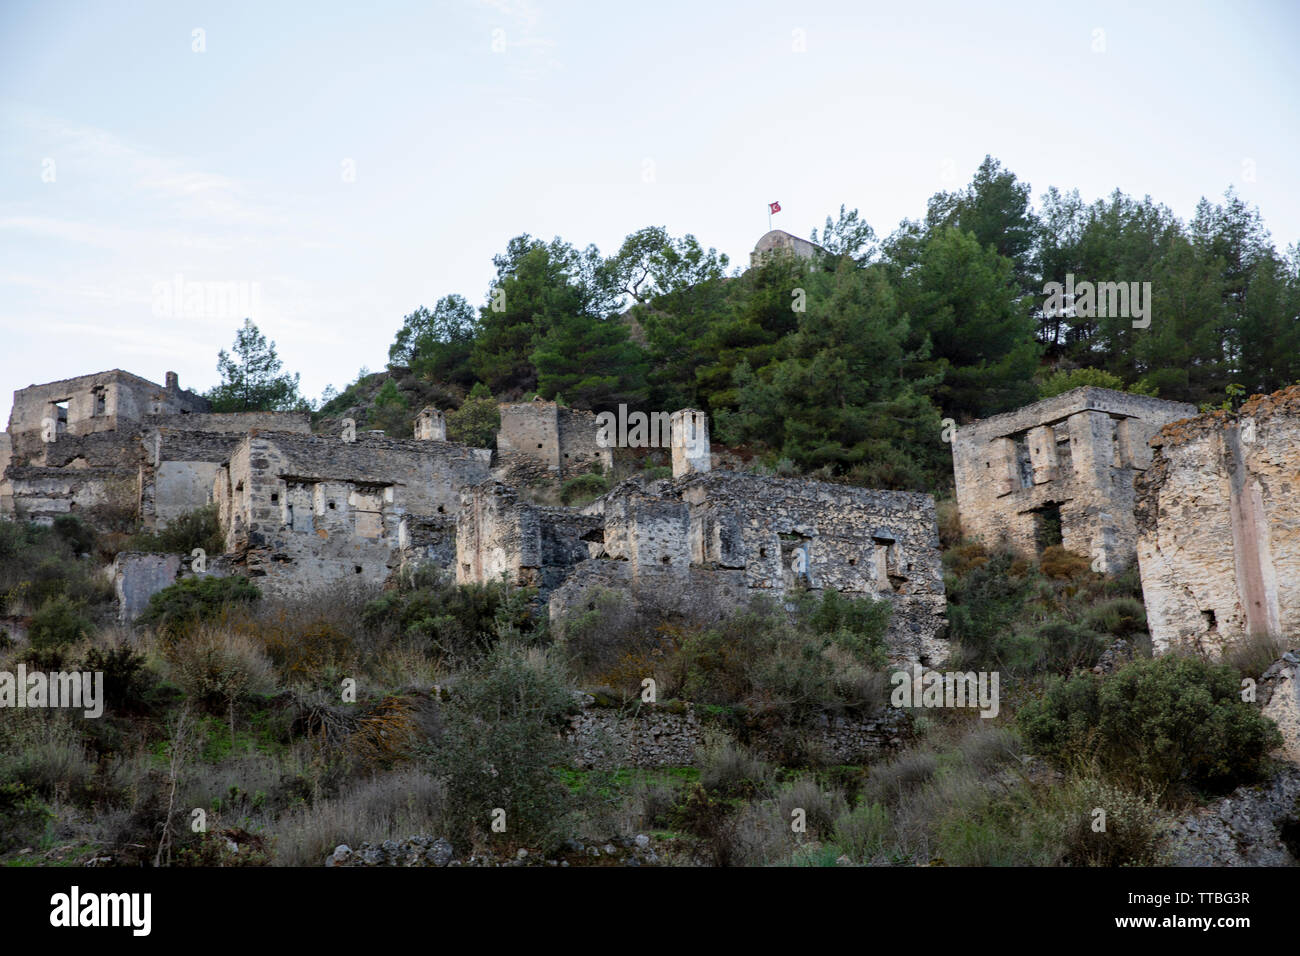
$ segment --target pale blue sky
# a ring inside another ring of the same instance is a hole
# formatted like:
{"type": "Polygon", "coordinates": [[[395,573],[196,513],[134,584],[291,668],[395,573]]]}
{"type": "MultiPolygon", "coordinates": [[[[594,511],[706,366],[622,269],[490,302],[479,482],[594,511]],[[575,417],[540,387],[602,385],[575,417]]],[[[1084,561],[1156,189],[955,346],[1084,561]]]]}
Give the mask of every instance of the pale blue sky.
{"type": "Polygon", "coordinates": [[[491,257],[520,231],[614,251],[625,235],[648,224],[691,233],[742,263],[767,225],[766,202],[783,203],[773,224],[804,237],[842,202],[858,209],[883,237],[904,217],[919,217],[935,190],[963,186],[987,152],[1032,185],[1035,201],[1050,184],[1096,199],[1116,188],[1165,203],[1186,220],[1201,195],[1217,199],[1229,185],[1260,210],[1279,248],[1300,240],[1299,3],[1128,4],[769,2],[615,4],[511,0],[417,3],[0,2],[0,415],[15,388],[118,366],[160,382],[169,368],[196,390],[216,383],[215,354],[232,341],[239,316],[157,316],[153,289],[161,281],[257,283],[257,321],[311,396],[351,381],[362,364],[378,370],[404,313],[454,291],[481,303],[493,275],[491,257]]]}

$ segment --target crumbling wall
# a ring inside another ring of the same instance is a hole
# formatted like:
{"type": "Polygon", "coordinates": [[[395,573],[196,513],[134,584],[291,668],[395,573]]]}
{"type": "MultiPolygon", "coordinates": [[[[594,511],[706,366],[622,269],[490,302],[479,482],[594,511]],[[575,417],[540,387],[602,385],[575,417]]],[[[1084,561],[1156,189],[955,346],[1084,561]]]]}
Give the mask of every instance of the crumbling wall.
{"type": "Polygon", "coordinates": [[[158,552],[119,552],[106,572],[113,585],[117,599],[119,623],[131,624],[146,610],[153,595],[185,578],[201,575],[223,577],[232,573],[232,564],[224,555],[205,556],[203,571],[195,570],[193,556],[158,552]]]}
{"type": "Polygon", "coordinates": [[[1196,414],[1195,406],[1100,388],[1085,387],[959,428],[952,442],[957,498],[964,534],[989,544],[1004,543],[1026,554],[1037,553],[1059,533],[1059,543],[1067,549],[1100,561],[1103,570],[1118,570],[1136,557],[1133,478],[1151,465],[1148,441],[1165,424],[1196,414]]]}
{"type": "Polygon", "coordinates": [[[457,522],[456,553],[456,574],[458,583],[484,582],[504,579],[519,586],[536,587],[543,596],[560,584],[577,564],[603,551],[603,521],[599,516],[585,515],[571,509],[540,507],[520,499],[513,489],[498,481],[489,481],[465,490],[457,522]]]}
{"type": "Polygon", "coordinates": [[[511,580],[540,587],[556,620],[588,604],[591,592],[602,587],[622,590],[637,604],[653,605],[657,613],[698,615],[699,609],[731,610],[745,606],[759,593],[778,598],[795,589],[825,589],[892,602],[888,644],[897,662],[939,663],[948,653],[942,634],[946,607],[933,499],[927,495],[710,471],[680,479],[649,482],[631,478],[583,510],[532,507],[499,481],[468,492],[460,514],[457,541],[457,574],[461,582],[491,580],[504,573],[511,580]],[[544,548],[546,540],[562,541],[562,546],[544,548]]]}
{"type": "Polygon", "coordinates": [[[121,370],[109,371],[33,386],[15,392],[8,430],[21,447],[20,452],[24,459],[38,450],[47,421],[53,422],[60,434],[81,435],[116,429],[127,421],[138,421],[149,415],[206,412],[209,404],[198,395],[180,389],[174,373],[167,373],[167,385],[162,386],[121,370]]]}
{"type": "Polygon", "coordinates": [[[546,477],[562,480],[594,470],[607,471],[612,467],[612,450],[599,446],[596,416],[589,411],[569,408],[538,399],[531,402],[500,405],[501,423],[497,437],[498,477],[515,484],[546,477]]]}
{"type": "Polygon", "coordinates": [[[1181,647],[1217,654],[1251,633],[1291,635],[1300,627],[1300,507],[1294,492],[1300,471],[1300,385],[1266,396],[1255,396],[1236,413],[1216,412],[1166,426],[1152,442],[1156,449],[1152,467],[1137,481],[1138,558],[1153,645],[1160,651],[1181,647]]]}
{"type": "MultiPolygon", "coordinates": [[[[570,718],[567,737],[574,747],[577,765],[592,768],[691,766],[702,749],[708,728],[692,704],[677,702],[661,705],[645,705],[634,713],[625,713],[616,709],[596,706],[591,695],[584,695],[580,712],[570,718]]],[[[809,745],[820,751],[823,759],[833,763],[866,763],[900,746],[912,734],[909,717],[901,710],[887,708],[859,717],[826,717],[803,732],[809,745]]],[[[766,738],[760,737],[750,742],[760,755],[775,758],[780,756],[765,749],[766,738]]]]}

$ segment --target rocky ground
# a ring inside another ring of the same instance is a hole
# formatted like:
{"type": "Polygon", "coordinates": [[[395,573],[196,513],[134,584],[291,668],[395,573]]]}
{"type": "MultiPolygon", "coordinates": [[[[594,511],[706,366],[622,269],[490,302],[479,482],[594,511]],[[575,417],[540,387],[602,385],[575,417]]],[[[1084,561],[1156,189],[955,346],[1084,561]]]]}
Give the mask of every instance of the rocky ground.
{"type": "Polygon", "coordinates": [[[380,844],[361,843],[355,850],[345,844],[337,847],[325,861],[327,867],[348,867],[395,866],[418,867],[473,866],[535,866],[568,867],[575,865],[592,866],[628,866],[657,865],[662,862],[646,835],[638,835],[633,838],[617,838],[605,843],[587,845],[575,840],[569,840],[553,855],[545,856],[520,848],[512,859],[504,860],[496,857],[472,855],[461,859],[455,857],[451,843],[444,838],[432,838],[425,836],[411,836],[402,841],[388,840],[380,844]]]}

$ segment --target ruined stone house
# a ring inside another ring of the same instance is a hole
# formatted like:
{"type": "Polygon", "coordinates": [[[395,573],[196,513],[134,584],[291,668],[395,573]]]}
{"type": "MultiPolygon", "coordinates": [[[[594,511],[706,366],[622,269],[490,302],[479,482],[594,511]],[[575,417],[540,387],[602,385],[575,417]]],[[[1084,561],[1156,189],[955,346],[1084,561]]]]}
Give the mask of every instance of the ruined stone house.
{"type": "Polygon", "coordinates": [[[1084,387],[958,428],[952,444],[957,500],[964,534],[990,544],[1005,543],[1025,554],[1036,554],[1054,543],[1092,559],[1102,571],[1115,571],[1136,559],[1137,529],[1134,517],[1134,478],[1150,467],[1152,453],[1147,441],[1164,425],[1196,414],[1196,406],[1095,387],[1084,387]]]}
{"type": "Polygon", "coordinates": [[[306,433],[310,421],[305,413],[211,414],[205,399],[180,387],[175,373],[168,372],[161,386],[120,369],[16,390],[8,428],[0,445],[0,516],[47,523],[62,514],[79,513],[97,525],[118,527],[138,523],[157,528],[181,514],[210,503],[213,476],[242,436],[254,427],[306,433]]]}
{"type": "Polygon", "coordinates": [[[381,585],[406,561],[430,562],[449,568],[455,553],[455,520],[463,488],[488,478],[491,451],[432,439],[392,439],[376,433],[358,433],[352,441],[340,437],[254,431],[243,437],[214,477],[214,497],[234,567],[274,594],[304,594],[351,580],[381,585]]]}
{"type": "Polygon", "coordinates": [[[554,620],[585,604],[598,588],[618,589],[634,597],[653,595],[657,608],[740,608],[761,593],[778,599],[795,589],[833,589],[849,595],[891,601],[893,612],[888,638],[895,662],[939,663],[946,655],[946,641],[940,637],[944,623],[945,600],[933,498],[924,494],[867,490],[850,486],[710,470],[706,419],[701,411],[689,410],[672,415],[674,477],[653,481],[631,478],[583,509],[542,507],[526,502],[505,484],[493,480],[467,490],[458,520],[456,567],[459,582],[506,579],[541,589],[554,620]]]}
{"type": "Polygon", "coordinates": [[[1137,481],[1137,552],[1149,627],[1156,650],[1189,649],[1213,655],[1221,652],[1248,635],[1257,633],[1283,637],[1300,632],[1300,505],[1296,493],[1300,485],[1300,385],[1265,396],[1254,396],[1235,413],[1217,411],[1164,427],[1152,441],[1155,450],[1152,465],[1137,481]]]}
{"type": "MultiPolygon", "coordinates": [[[[502,479],[561,479],[610,466],[612,451],[599,442],[595,415],[540,401],[503,406],[497,454],[445,441],[445,419],[436,409],[424,409],[416,419],[414,440],[344,429],[337,435],[312,435],[306,413],[213,414],[201,397],[180,390],[173,374],[162,387],[120,371],[21,390],[3,449],[6,515],[49,523],[58,514],[81,513],[97,524],[100,508],[155,529],[198,507],[216,502],[226,553],[209,557],[207,573],[247,575],[271,594],[304,594],[352,581],[383,584],[407,561],[453,568],[459,581],[510,580],[540,588],[553,614],[562,616],[599,586],[666,595],[679,606],[740,607],[758,593],[780,597],[795,589],[830,589],[892,602],[891,646],[898,661],[938,662],[945,654],[941,633],[945,606],[933,501],[929,496],[712,470],[707,415],[689,408],[670,415],[672,479],[626,481],[583,509],[538,506],[525,500],[502,479]]],[[[160,589],[191,570],[188,557],[133,554],[122,555],[112,571],[127,621],[160,589]]]]}

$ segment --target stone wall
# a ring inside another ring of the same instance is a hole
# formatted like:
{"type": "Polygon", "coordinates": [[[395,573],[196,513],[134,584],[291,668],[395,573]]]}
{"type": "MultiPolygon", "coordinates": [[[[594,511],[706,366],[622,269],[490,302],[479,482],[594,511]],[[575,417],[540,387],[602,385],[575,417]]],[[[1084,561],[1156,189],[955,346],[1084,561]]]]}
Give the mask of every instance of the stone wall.
{"type": "Polygon", "coordinates": [[[8,430],[21,448],[21,457],[29,457],[41,442],[46,419],[55,422],[59,434],[81,435],[112,430],[129,421],[138,421],[150,415],[207,412],[209,404],[198,395],[180,389],[174,373],[167,373],[167,386],[162,386],[121,370],[113,370],[16,390],[8,430]]]}
{"type": "Polygon", "coordinates": [[[223,556],[208,556],[203,572],[194,572],[192,556],[188,555],[152,552],[119,552],[107,570],[107,574],[114,587],[118,606],[118,621],[123,624],[132,623],[145,611],[153,595],[183,579],[198,574],[224,577],[232,573],[232,563],[223,556]]]}
{"type": "Polygon", "coordinates": [[[1196,406],[1087,386],[958,429],[953,444],[957,499],[964,534],[989,544],[1006,543],[1025,554],[1033,554],[1052,541],[1053,527],[1059,522],[1059,541],[1066,549],[1101,561],[1102,570],[1117,570],[1136,558],[1133,477],[1148,468],[1152,457],[1147,442],[1163,425],[1196,414],[1196,406]]]}
{"type": "MultiPolygon", "coordinates": [[[[692,704],[643,705],[632,715],[613,708],[597,707],[591,697],[585,694],[582,711],[571,719],[567,737],[574,746],[577,765],[588,768],[693,766],[703,745],[708,727],[692,704]]],[[[907,713],[889,707],[869,716],[857,718],[827,717],[805,732],[811,746],[821,751],[824,760],[834,763],[865,763],[876,759],[900,746],[911,734],[907,713]]],[[[763,756],[774,756],[765,752],[761,737],[750,743],[763,756]]]]}
{"type": "Polygon", "coordinates": [[[1152,466],[1137,482],[1138,555],[1149,627],[1157,651],[1180,647],[1216,654],[1253,632],[1283,636],[1300,632],[1300,505],[1295,494],[1300,478],[1300,385],[1266,396],[1255,396],[1236,413],[1216,412],[1166,426],[1152,442],[1156,450],[1152,466]]]}
{"type": "Polygon", "coordinates": [[[760,238],[751,254],[751,267],[758,266],[764,258],[773,255],[789,255],[801,258],[810,258],[825,250],[808,240],[800,238],[782,230],[776,229],[768,232],[760,238]]]}

